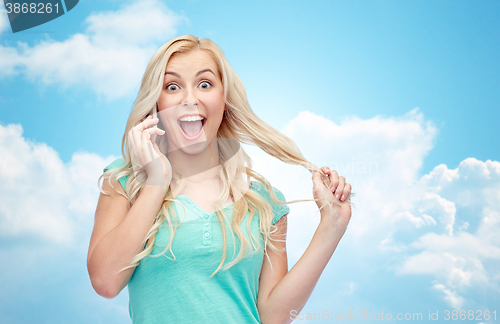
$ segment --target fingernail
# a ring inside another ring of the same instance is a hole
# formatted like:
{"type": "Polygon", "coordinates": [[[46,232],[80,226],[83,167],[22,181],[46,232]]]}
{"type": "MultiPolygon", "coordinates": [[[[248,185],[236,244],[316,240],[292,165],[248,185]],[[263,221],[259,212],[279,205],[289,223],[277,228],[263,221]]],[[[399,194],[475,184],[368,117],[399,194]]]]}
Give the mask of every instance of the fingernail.
{"type": "Polygon", "coordinates": [[[340,195],[338,194],[337,194],[336,197],[338,200],[340,195]]]}
{"type": "Polygon", "coordinates": [[[342,195],[341,200],[344,200],[345,199],[345,195],[342,195]]]}

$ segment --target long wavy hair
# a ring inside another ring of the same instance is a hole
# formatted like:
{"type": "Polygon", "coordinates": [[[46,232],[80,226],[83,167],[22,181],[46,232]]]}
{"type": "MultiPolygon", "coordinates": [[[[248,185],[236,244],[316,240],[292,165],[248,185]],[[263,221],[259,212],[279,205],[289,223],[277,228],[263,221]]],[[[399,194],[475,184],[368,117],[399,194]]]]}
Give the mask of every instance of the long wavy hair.
{"type": "MultiPolygon", "coordinates": [[[[210,39],[200,39],[191,35],[184,35],[173,39],[161,46],[154,54],[147,65],[138,94],[127,122],[122,142],[122,153],[125,165],[119,168],[107,170],[99,179],[106,178],[114,189],[118,178],[128,176],[124,195],[132,206],[140,194],[144,184],[135,177],[131,164],[131,153],[129,152],[127,135],[130,129],[140,123],[152,113],[163,87],[165,69],[170,58],[176,53],[187,53],[194,50],[202,50],[209,54],[215,62],[222,80],[226,109],[216,137],[223,139],[233,139],[241,143],[255,145],[268,154],[288,164],[300,165],[312,172],[319,171],[325,185],[329,187],[329,180],[321,170],[304,158],[299,149],[292,140],[257,117],[250,107],[242,81],[232,68],[219,47],[210,39]]],[[[222,259],[218,267],[211,276],[215,275],[220,269],[227,270],[245,257],[250,244],[255,251],[261,248],[259,241],[252,233],[250,226],[253,217],[258,213],[260,220],[260,230],[264,243],[263,252],[268,247],[274,251],[278,251],[273,242],[272,234],[278,229],[272,222],[274,216],[270,205],[257,193],[249,189],[251,177],[263,184],[268,190],[273,201],[278,204],[286,204],[304,201],[315,201],[315,199],[308,199],[285,202],[278,200],[270,183],[261,175],[253,170],[251,160],[242,147],[234,148],[234,141],[219,141],[219,160],[222,167],[217,177],[223,182],[221,193],[215,203],[216,213],[222,229],[223,242],[222,259]],[[233,261],[225,265],[227,240],[226,233],[226,224],[230,224],[229,230],[232,235],[236,234],[241,244],[240,252],[233,261]],[[222,207],[229,197],[234,200],[234,208],[231,222],[229,222],[222,207]],[[241,222],[250,211],[246,227],[250,241],[244,236],[241,222]]],[[[174,172],[172,180],[177,184],[175,191],[169,189],[150,229],[142,242],[142,251],[133,257],[129,265],[119,272],[138,266],[143,258],[151,254],[159,227],[167,223],[171,233],[170,241],[160,255],[164,255],[168,248],[173,256],[172,245],[178,223],[172,203],[184,186],[184,179],[174,172]]],[[[339,202],[327,201],[331,204],[339,202]]]]}

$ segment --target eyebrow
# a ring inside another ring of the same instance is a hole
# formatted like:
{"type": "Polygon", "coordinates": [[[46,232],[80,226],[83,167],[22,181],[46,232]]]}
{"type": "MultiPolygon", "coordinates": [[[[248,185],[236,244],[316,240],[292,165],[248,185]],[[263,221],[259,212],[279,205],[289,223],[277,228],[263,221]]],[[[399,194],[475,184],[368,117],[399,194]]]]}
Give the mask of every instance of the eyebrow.
{"type": "MultiPolygon", "coordinates": [[[[215,76],[214,72],[210,69],[208,68],[203,70],[202,70],[197,73],[195,77],[196,77],[203,73],[208,72],[212,73],[215,76]]],[[[173,75],[179,78],[182,78],[178,73],[169,71],[167,71],[166,70],[165,75],[168,74],[173,75]]]]}

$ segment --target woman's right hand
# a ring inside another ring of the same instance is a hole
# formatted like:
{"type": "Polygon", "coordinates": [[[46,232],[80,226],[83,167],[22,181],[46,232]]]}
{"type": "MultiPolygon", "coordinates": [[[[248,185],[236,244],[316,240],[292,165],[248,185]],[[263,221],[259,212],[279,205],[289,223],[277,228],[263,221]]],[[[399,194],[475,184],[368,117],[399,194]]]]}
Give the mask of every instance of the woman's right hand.
{"type": "Polygon", "coordinates": [[[151,138],[152,135],[164,135],[165,131],[160,129],[155,125],[159,122],[158,118],[154,118],[150,115],[142,122],[131,129],[128,133],[128,146],[132,161],[132,165],[137,181],[149,185],[156,185],[163,186],[166,190],[169,186],[172,178],[172,168],[170,163],[164,154],[160,152],[156,142],[152,143],[151,138]]]}

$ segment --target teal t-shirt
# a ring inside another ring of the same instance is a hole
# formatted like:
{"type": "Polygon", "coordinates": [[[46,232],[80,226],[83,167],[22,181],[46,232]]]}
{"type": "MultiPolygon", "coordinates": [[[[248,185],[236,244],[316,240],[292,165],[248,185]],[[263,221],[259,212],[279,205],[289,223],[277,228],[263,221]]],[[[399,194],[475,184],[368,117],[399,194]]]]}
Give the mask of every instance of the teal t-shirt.
{"type": "MultiPolygon", "coordinates": [[[[128,284],[129,300],[129,313],[133,323],[150,324],[233,323],[247,324],[260,322],[257,306],[257,298],[260,274],[264,259],[263,247],[265,243],[259,230],[260,226],[259,214],[254,215],[251,224],[251,231],[260,243],[260,252],[248,255],[228,270],[221,270],[210,279],[211,274],[217,269],[222,258],[223,239],[221,225],[215,212],[208,214],[185,195],[179,195],[172,205],[177,215],[178,224],[183,223],[177,228],[172,245],[172,250],[175,256],[175,261],[169,250],[159,256],[168,244],[171,236],[168,224],[161,225],[157,233],[152,253],[142,260],[135,270],[128,284]]],[[[251,189],[263,196],[272,207],[274,215],[273,224],[289,212],[288,206],[274,203],[264,185],[256,181],[252,181],[251,189]]],[[[236,233],[233,238],[226,223],[227,247],[225,265],[235,259],[241,248],[236,233]]],[[[225,207],[224,211],[229,222],[231,222],[234,203],[225,207]]],[[[125,163],[122,158],[110,164],[104,170],[120,167],[125,163]]],[[[248,212],[241,225],[245,237],[249,239],[246,225],[250,212],[248,212]]],[[[273,187],[275,194],[280,201],[286,201],[282,193],[273,187]]],[[[122,177],[119,182],[124,186],[127,180],[122,177]]]]}

